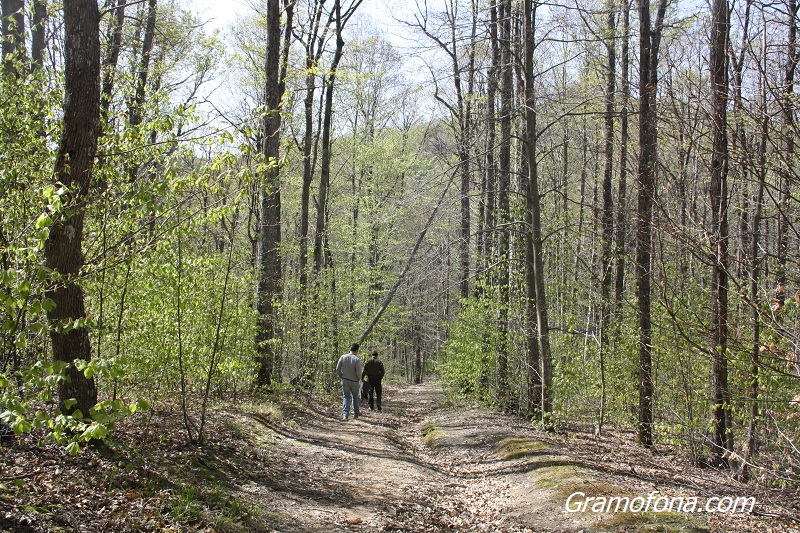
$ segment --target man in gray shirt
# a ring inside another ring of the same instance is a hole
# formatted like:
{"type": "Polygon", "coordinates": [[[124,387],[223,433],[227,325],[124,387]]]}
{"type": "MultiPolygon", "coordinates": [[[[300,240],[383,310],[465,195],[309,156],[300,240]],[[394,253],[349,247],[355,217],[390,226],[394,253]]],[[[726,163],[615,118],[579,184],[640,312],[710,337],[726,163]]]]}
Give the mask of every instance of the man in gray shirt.
{"type": "Polygon", "coordinates": [[[360,358],[358,356],[359,344],[355,343],[351,345],[350,352],[341,356],[337,362],[336,373],[342,380],[343,400],[343,420],[347,420],[350,412],[351,402],[353,407],[354,418],[358,418],[360,414],[359,407],[360,382],[362,375],[362,366],[360,358]]]}

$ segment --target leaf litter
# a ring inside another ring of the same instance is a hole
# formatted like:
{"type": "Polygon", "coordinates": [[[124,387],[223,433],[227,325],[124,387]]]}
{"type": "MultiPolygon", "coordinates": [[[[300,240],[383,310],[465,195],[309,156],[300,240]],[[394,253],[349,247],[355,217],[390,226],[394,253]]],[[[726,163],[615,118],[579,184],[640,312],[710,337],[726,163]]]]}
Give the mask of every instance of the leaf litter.
{"type": "Polygon", "coordinates": [[[466,405],[446,405],[437,383],[415,386],[387,386],[384,412],[363,411],[359,420],[340,421],[340,408],[332,398],[285,392],[268,399],[217,405],[209,421],[208,439],[203,446],[188,445],[177,406],[166,404],[122,422],[106,444],[91,447],[74,458],[57,446],[37,443],[32,436],[0,446],[0,532],[248,532],[431,532],[462,531],[466,532],[695,531],[757,532],[797,531],[798,499],[796,491],[739,484],[723,471],[695,468],[673,453],[654,454],[630,443],[630,434],[613,430],[598,438],[589,430],[575,429],[546,434],[517,418],[466,405]],[[651,516],[624,517],[563,512],[566,493],[576,488],[595,495],[616,491],[645,496],[652,491],[703,496],[720,493],[756,496],[759,503],[756,514],[718,514],[664,519],[651,516]],[[272,403],[271,411],[258,407],[265,402],[272,403]]]}

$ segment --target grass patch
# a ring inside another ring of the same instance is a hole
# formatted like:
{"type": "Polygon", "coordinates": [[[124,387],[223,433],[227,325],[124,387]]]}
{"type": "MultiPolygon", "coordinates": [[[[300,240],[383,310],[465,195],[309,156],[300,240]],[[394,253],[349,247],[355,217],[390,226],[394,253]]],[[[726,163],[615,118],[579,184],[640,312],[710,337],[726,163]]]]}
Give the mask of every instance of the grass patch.
{"type": "Polygon", "coordinates": [[[196,485],[190,484],[181,486],[176,498],[171,500],[168,511],[171,516],[181,523],[189,523],[198,521],[202,509],[202,505],[199,499],[199,491],[196,485]]]}
{"type": "Polygon", "coordinates": [[[258,415],[265,418],[270,421],[276,423],[282,423],[284,420],[284,415],[281,409],[276,403],[268,402],[246,402],[239,407],[242,411],[258,415]]]}
{"type": "Polygon", "coordinates": [[[206,491],[193,484],[182,485],[177,495],[171,500],[167,510],[170,516],[182,524],[209,524],[218,532],[243,532],[263,529],[263,522],[261,518],[262,511],[259,507],[250,505],[246,500],[234,496],[222,484],[212,484],[206,491]]]}
{"type": "Polygon", "coordinates": [[[540,440],[525,438],[507,438],[502,440],[495,450],[495,454],[502,460],[510,460],[527,456],[539,451],[549,448],[549,444],[540,440]]]}

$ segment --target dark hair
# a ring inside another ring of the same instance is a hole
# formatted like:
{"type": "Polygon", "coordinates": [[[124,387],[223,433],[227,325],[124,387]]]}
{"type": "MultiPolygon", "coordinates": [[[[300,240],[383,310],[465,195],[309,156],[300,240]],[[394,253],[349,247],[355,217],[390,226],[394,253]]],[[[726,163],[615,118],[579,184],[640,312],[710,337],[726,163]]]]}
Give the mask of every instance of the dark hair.
{"type": "Polygon", "coordinates": [[[359,350],[360,346],[358,343],[353,343],[350,348],[351,353],[352,352],[356,352],[359,350]]]}
{"type": "Polygon", "coordinates": [[[371,354],[373,357],[377,357],[378,356],[378,352],[377,350],[373,350],[371,353],[371,354]]]}

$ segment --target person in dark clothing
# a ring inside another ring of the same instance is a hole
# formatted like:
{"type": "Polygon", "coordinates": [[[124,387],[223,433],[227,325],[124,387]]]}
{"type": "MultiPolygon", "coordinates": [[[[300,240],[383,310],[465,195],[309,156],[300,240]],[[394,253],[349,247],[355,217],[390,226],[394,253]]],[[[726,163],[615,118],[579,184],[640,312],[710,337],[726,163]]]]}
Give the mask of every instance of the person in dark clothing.
{"type": "Polygon", "coordinates": [[[385,374],[384,364],[378,358],[378,354],[377,350],[372,350],[371,357],[366,363],[364,367],[364,374],[367,378],[370,386],[369,397],[370,410],[374,410],[375,402],[375,396],[377,396],[377,409],[381,412],[382,390],[381,381],[385,374]]]}

